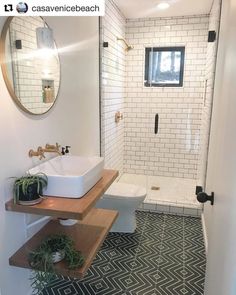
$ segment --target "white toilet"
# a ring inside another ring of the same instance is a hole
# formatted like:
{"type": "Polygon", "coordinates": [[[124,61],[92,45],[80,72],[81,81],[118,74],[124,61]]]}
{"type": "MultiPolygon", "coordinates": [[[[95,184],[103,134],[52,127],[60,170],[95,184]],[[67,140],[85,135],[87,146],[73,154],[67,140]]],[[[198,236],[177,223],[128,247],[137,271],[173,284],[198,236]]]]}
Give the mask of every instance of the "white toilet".
{"type": "Polygon", "coordinates": [[[113,226],[110,231],[114,232],[133,233],[136,228],[136,222],[135,211],[140,205],[144,200],[146,196],[146,189],[143,187],[131,184],[116,182],[111,185],[99,201],[97,202],[96,207],[99,208],[115,210],[119,212],[119,215],[113,226]]]}

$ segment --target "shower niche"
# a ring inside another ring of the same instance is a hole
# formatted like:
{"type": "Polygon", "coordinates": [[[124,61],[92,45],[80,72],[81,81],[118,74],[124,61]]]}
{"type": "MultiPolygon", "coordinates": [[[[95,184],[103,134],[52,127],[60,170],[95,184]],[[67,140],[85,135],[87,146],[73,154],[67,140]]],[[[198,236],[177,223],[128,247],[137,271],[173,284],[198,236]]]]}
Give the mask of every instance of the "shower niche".
{"type": "Polygon", "coordinates": [[[43,79],[42,82],[42,98],[44,103],[53,103],[55,99],[54,82],[54,80],[49,80],[43,79]]]}

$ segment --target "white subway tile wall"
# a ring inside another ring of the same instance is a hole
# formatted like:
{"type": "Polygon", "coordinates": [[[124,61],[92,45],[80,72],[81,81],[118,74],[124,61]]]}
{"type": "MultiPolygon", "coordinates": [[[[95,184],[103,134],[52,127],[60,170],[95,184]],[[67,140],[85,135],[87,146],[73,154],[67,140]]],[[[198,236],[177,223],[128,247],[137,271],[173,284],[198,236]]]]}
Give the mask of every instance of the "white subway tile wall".
{"type": "Polygon", "coordinates": [[[115,114],[117,111],[124,112],[124,103],[126,94],[125,87],[125,64],[126,54],[124,45],[121,41],[117,41],[117,37],[125,37],[126,29],[126,19],[114,3],[115,2],[108,0],[110,1],[106,1],[106,12],[105,16],[101,18],[101,74],[102,80],[101,99],[102,145],[102,154],[105,158],[105,167],[119,170],[121,174],[123,171],[124,139],[124,120],[122,120],[118,123],[115,123],[115,114]],[[109,48],[103,48],[103,42],[109,42],[109,48]]]}
{"type": "Polygon", "coordinates": [[[209,18],[208,14],[199,16],[167,18],[133,19],[127,20],[126,37],[130,44],[134,45],[134,49],[128,52],[126,59],[126,86],[125,113],[125,139],[124,162],[124,172],[138,174],[167,176],[197,179],[197,173],[200,150],[200,135],[204,88],[205,72],[209,18]],[[145,47],[164,47],[185,45],[185,63],[183,87],[144,87],[144,77],[145,47]],[[154,119],[157,112],[159,116],[159,133],[154,135],[154,119]]]}
{"type": "Polygon", "coordinates": [[[36,55],[38,51],[35,32],[37,27],[44,27],[44,22],[41,18],[29,17],[25,19],[22,17],[14,17],[10,25],[10,33],[12,53],[13,57],[14,77],[13,77],[15,93],[22,105],[23,105],[33,113],[45,113],[53,103],[43,103],[43,89],[42,80],[52,80],[48,73],[54,73],[54,89],[58,89],[59,85],[59,73],[57,72],[58,60],[56,56],[53,58],[48,59],[45,55],[40,56],[36,55]],[[22,44],[22,49],[16,49],[15,45],[15,40],[21,40],[22,44]],[[46,71],[46,74],[43,72],[46,71]]]}
{"type": "Polygon", "coordinates": [[[106,5],[106,15],[101,19],[102,76],[102,153],[105,158],[106,167],[114,168],[126,173],[178,177],[196,179],[200,185],[204,183],[209,135],[210,120],[213,92],[217,42],[207,44],[208,30],[218,31],[221,0],[214,0],[210,15],[204,15],[187,17],[137,19],[126,20],[112,0],[107,0],[106,5]],[[171,46],[186,46],[185,59],[184,82],[183,87],[151,88],[144,87],[144,73],[145,47],[160,47],[171,46]],[[134,45],[134,49],[125,54],[123,42],[117,42],[116,37],[124,37],[128,40],[129,44],[134,45]],[[114,121],[115,111],[124,111],[124,120],[117,125],[114,121]],[[159,116],[159,133],[154,135],[154,119],[157,112],[159,116]],[[109,42],[109,48],[102,48],[103,41],[109,42]]]}
{"type": "Polygon", "coordinates": [[[215,70],[217,50],[218,36],[220,22],[221,0],[214,0],[212,8],[210,13],[209,22],[209,31],[216,31],[216,38],[217,38],[215,42],[209,42],[207,46],[207,54],[205,72],[205,84],[203,106],[202,115],[201,140],[200,145],[201,149],[198,171],[198,175],[199,183],[205,184],[206,171],[208,148],[210,132],[210,125],[212,105],[213,100],[214,88],[214,84],[215,70]]]}

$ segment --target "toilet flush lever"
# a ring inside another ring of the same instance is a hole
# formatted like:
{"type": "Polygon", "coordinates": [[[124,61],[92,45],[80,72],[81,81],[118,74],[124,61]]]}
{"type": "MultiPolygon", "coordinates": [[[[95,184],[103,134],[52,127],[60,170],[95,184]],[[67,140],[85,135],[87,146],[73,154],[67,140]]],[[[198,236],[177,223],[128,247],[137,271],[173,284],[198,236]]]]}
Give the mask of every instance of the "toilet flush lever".
{"type": "Polygon", "coordinates": [[[211,193],[211,195],[208,195],[204,192],[203,191],[202,187],[198,186],[197,185],[196,190],[197,200],[201,203],[206,203],[204,202],[210,201],[212,206],[213,204],[214,206],[214,192],[211,193]]]}

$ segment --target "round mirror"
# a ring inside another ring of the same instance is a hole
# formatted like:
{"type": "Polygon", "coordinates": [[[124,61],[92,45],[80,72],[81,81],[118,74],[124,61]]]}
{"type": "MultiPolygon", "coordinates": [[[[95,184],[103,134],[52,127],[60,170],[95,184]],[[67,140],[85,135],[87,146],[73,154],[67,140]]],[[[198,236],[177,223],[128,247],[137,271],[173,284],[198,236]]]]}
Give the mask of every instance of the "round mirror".
{"type": "Polygon", "coordinates": [[[60,63],[57,49],[53,37],[53,32],[41,17],[9,17],[4,26],[1,37],[1,65],[4,78],[10,94],[16,103],[25,111],[32,114],[42,114],[47,112],[54,104],[57,96],[60,84],[60,63]]]}

